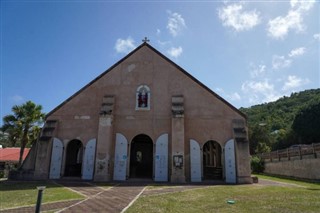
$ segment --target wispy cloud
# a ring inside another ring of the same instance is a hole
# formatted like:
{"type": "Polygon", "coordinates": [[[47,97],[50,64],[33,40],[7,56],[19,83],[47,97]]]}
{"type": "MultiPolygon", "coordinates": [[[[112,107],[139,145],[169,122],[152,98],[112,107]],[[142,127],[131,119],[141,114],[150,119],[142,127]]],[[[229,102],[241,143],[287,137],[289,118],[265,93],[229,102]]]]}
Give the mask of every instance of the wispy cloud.
{"type": "Polygon", "coordinates": [[[158,37],[161,33],[161,30],[159,29],[156,30],[156,34],[158,37]]]}
{"type": "Polygon", "coordinates": [[[18,104],[19,103],[23,102],[24,100],[25,99],[21,96],[19,95],[15,95],[11,97],[11,99],[13,102],[18,104]]]}
{"type": "Polygon", "coordinates": [[[315,39],[319,41],[320,41],[320,33],[316,33],[318,34],[314,34],[313,37],[315,39]]]}
{"type": "Polygon", "coordinates": [[[277,100],[280,96],[274,89],[274,85],[269,83],[267,79],[266,79],[262,81],[247,81],[242,84],[241,89],[244,94],[245,94],[249,97],[249,101],[251,104],[255,104],[263,102],[269,102],[277,100]]]}
{"type": "Polygon", "coordinates": [[[313,6],[315,2],[315,0],[291,0],[290,3],[292,9],[300,11],[306,11],[310,10],[313,6]]]}
{"type": "Polygon", "coordinates": [[[167,28],[168,29],[170,34],[175,37],[180,34],[184,30],[182,29],[186,28],[186,24],[184,19],[181,14],[175,13],[170,12],[172,11],[168,11],[169,14],[167,28]]]}
{"type": "Polygon", "coordinates": [[[248,30],[254,27],[260,23],[261,22],[260,15],[256,10],[248,11],[243,11],[243,5],[241,4],[232,4],[218,9],[218,11],[219,17],[223,24],[223,26],[230,27],[237,31],[241,31],[248,30]]]}
{"type": "Polygon", "coordinates": [[[293,90],[300,87],[301,86],[302,86],[309,83],[310,81],[310,80],[306,78],[307,79],[303,79],[293,75],[289,75],[287,79],[282,88],[283,91],[293,90]]]}
{"type": "Polygon", "coordinates": [[[259,64],[258,66],[253,63],[250,63],[250,76],[251,78],[262,77],[266,72],[266,65],[262,64],[259,64]]]}
{"type": "Polygon", "coordinates": [[[241,100],[241,96],[236,92],[232,93],[229,97],[232,101],[237,101],[241,100]]]}
{"type": "Polygon", "coordinates": [[[229,101],[240,101],[241,99],[241,97],[238,92],[236,92],[229,94],[225,92],[222,88],[216,88],[215,91],[219,93],[220,93],[221,97],[222,96],[229,101]]]}
{"type": "Polygon", "coordinates": [[[305,47],[299,47],[301,48],[297,48],[292,50],[291,51],[288,55],[290,57],[295,57],[303,55],[305,53],[306,49],[305,47]]]}
{"type": "Polygon", "coordinates": [[[181,46],[177,47],[171,47],[167,52],[170,56],[176,58],[180,56],[182,54],[183,50],[181,46]]]}
{"type": "Polygon", "coordinates": [[[279,16],[271,20],[269,20],[268,25],[268,35],[273,38],[278,39],[283,39],[286,37],[290,30],[292,30],[296,32],[300,32],[304,31],[306,27],[304,26],[303,21],[303,17],[308,10],[310,10],[313,6],[315,2],[315,0],[308,1],[296,0],[291,0],[290,4],[291,8],[288,12],[286,16],[279,16]]]}
{"type": "Polygon", "coordinates": [[[136,48],[135,41],[130,37],[126,38],[128,39],[120,39],[122,38],[117,39],[115,46],[116,47],[114,47],[117,53],[128,53],[135,48],[136,48]]]}
{"type": "Polygon", "coordinates": [[[273,55],[272,62],[272,68],[276,70],[289,67],[291,66],[292,60],[288,59],[284,56],[273,55]]]}

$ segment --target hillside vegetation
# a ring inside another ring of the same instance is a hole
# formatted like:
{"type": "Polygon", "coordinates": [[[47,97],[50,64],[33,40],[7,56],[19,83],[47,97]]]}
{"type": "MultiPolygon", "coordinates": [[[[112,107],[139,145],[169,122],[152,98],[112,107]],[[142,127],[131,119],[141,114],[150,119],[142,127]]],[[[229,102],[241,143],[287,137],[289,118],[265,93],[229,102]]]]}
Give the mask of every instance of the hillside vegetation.
{"type": "Polygon", "coordinates": [[[292,93],[289,97],[283,97],[274,102],[257,105],[247,108],[240,108],[241,111],[245,113],[248,117],[250,148],[251,154],[273,150],[287,147],[293,144],[307,144],[315,142],[320,142],[320,89],[313,89],[296,93],[292,93]]]}

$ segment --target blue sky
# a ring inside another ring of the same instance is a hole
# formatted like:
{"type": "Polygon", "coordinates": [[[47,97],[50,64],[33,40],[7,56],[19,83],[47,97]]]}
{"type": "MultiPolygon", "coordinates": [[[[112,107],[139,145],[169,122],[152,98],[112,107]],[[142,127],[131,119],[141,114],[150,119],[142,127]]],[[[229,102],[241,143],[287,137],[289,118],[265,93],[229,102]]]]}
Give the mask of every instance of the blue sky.
{"type": "Polygon", "coordinates": [[[247,107],[257,104],[274,101],[293,92],[320,87],[319,49],[320,41],[320,6],[319,1],[219,1],[188,2],[170,1],[75,1],[29,1],[1,0],[1,103],[1,117],[10,113],[12,106],[30,100],[44,107],[44,111],[48,112],[57,106],[142,43],[141,41],[146,35],[150,40],[150,44],[236,107],[247,107]]]}

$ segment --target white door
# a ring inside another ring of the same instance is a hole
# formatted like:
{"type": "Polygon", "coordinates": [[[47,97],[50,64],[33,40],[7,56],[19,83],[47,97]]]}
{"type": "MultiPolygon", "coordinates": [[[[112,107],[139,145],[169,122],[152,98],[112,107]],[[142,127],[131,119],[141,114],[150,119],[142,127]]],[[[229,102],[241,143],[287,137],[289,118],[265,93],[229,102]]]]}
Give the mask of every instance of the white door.
{"type": "Polygon", "coordinates": [[[127,144],[128,146],[127,140],[122,134],[118,133],[116,133],[116,142],[115,151],[114,170],[114,174],[113,179],[116,180],[126,180],[126,176],[127,160],[127,144]]]}
{"type": "Polygon", "coordinates": [[[63,144],[59,139],[55,138],[54,137],[53,142],[52,151],[50,169],[49,178],[52,179],[59,179],[61,176],[61,170],[63,151],[63,144]]]}
{"type": "Polygon", "coordinates": [[[191,182],[201,182],[201,158],[200,147],[197,141],[196,141],[192,139],[190,141],[190,155],[191,173],[191,182]]]}
{"type": "Polygon", "coordinates": [[[91,139],[87,144],[85,148],[85,150],[83,162],[82,179],[87,180],[91,180],[93,179],[94,165],[95,152],[96,144],[96,139],[91,139]]]}
{"type": "Polygon", "coordinates": [[[157,139],[156,144],[155,164],[155,181],[168,181],[168,134],[163,134],[157,139]]]}
{"type": "Polygon", "coordinates": [[[228,141],[225,146],[225,163],[226,179],[226,183],[236,183],[236,175],[235,158],[235,153],[234,140],[232,139],[228,141]]]}

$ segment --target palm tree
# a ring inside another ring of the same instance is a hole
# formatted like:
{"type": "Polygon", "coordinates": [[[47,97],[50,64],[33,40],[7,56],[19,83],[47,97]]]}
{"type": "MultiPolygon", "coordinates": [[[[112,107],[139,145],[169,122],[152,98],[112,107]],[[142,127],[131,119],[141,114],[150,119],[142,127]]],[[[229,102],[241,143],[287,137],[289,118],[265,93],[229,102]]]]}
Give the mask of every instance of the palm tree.
{"type": "Polygon", "coordinates": [[[27,101],[27,102],[21,105],[16,105],[12,107],[13,114],[8,115],[3,118],[3,125],[1,129],[9,134],[9,138],[13,146],[20,142],[20,151],[19,162],[19,166],[21,165],[23,156],[24,150],[28,143],[32,142],[35,138],[38,133],[39,135],[39,127],[43,122],[45,114],[41,112],[42,108],[42,105],[37,105],[31,101],[27,101]]]}

